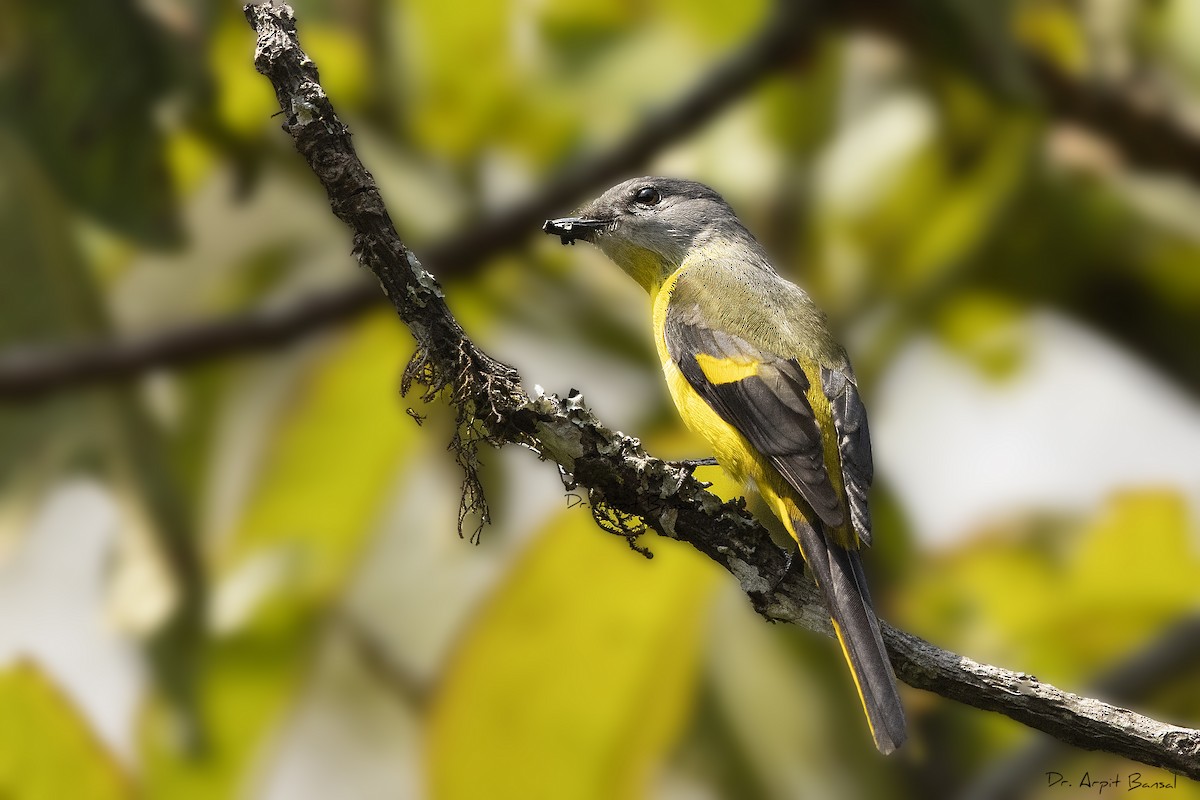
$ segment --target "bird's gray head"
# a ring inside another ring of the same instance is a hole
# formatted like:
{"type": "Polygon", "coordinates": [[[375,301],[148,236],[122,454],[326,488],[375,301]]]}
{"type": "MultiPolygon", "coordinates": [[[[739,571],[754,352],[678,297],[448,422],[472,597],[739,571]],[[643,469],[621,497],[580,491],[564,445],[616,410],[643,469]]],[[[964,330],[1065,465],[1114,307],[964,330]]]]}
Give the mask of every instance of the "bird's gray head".
{"type": "Polygon", "coordinates": [[[653,291],[678,267],[693,249],[718,240],[754,242],[725,200],[711,188],[698,182],[664,177],[641,177],[618,184],[581,209],[577,216],[547,221],[542,229],[548,234],[560,236],[565,245],[580,239],[591,242],[647,289],[653,291]]]}

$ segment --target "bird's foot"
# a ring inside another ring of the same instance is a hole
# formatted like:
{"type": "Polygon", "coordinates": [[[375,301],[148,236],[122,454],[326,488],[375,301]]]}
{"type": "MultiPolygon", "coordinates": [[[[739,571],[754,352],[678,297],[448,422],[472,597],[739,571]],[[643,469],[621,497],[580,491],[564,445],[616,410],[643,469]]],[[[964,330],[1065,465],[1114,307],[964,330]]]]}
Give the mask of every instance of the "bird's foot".
{"type": "Polygon", "coordinates": [[[705,457],[703,458],[676,460],[669,463],[678,468],[686,470],[690,474],[697,468],[705,466],[719,466],[718,461],[713,457],[705,457]]]}
{"type": "MultiPolygon", "coordinates": [[[[716,459],[712,457],[705,457],[703,458],[678,460],[667,462],[678,469],[684,470],[689,477],[694,477],[694,472],[696,468],[707,466],[717,466],[719,465],[716,459]]],[[[711,487],[713,483],[701,481],[705,489],[711,487]]]]}

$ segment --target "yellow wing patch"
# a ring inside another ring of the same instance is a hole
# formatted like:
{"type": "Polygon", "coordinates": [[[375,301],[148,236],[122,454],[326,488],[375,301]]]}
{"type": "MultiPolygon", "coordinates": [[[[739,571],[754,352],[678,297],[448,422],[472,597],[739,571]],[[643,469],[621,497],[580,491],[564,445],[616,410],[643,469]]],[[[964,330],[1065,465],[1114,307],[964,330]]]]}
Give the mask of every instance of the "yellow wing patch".
{"type": "Polygon", "coordinates": [[[709,382],[715,385],[733,383],[759,374],[760,362],[751,360],[739,360],[715,356],[705,353],[697,353],[694,358],[709,382]]]}

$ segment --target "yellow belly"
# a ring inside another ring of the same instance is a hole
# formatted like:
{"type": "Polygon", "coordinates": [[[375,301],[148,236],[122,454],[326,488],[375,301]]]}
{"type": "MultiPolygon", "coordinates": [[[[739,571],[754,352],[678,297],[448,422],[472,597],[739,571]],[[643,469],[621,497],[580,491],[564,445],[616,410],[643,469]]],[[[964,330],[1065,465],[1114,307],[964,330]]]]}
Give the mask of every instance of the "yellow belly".
{"type": "Polygon", "coordinates": [[[708,443],[721,466],[739,483],[757,488],[779,516],[782,509],[776,508],[778,496],[791,494],[782,477],[774,468],[766,464],[741,434],[718,414],[693,388],[676,365],[668,352],[664,334],[666,312],[672,286],[684,267],[667,279],[654,297],[653,310],[653,324],[656,346],[670,394],[686,426],[708,443]]]}

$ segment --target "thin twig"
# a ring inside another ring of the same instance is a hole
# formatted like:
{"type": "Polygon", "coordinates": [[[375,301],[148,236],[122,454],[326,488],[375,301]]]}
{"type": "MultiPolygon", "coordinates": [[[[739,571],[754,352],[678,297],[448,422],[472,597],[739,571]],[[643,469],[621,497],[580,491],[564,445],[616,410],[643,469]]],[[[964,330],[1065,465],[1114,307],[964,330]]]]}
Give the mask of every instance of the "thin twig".
{"type": "MultiPolygon", "coordinates": [[[[577,486],[587,489],[590,502],[637,518],[662,535],[690,543],[735,576],[758,612],[768,619],[791,622],[829,633],[828,617],[810,580],[785,569],[784,556],[740,501],[722,502],[682,468],[648,455],[637,440],[606,429],[584,406],[582,396],[528,398],[519,390],[517,371],[480,352],[448,313],[439,287],[408,252],[393,229],[371,179],[351,147],[350,138],[317,81],[315,66],[300,48],[290,7],[246,6],[246,15],[258,34],[255,66],[272,82],[287,120],[284,126],[328,192],[334,212],[354,230],[357,256],[380,280],[387,295],[418,341],[418,354],[409,375],[434,389],[449,388],[451,400],[491,444],[519,443],[556,462],[577,486]]],[[[1200,779],[1200,731],[1169,725],[1101,701],[1070,694],[1028,676],[975,662],[885,624],[883,632],[899,676],[909,684],[982,709],[996,711],[1077,747],[1103,750],[1200,779]]]]}

